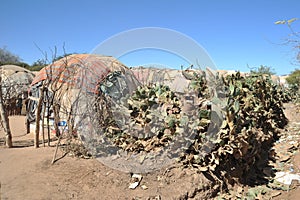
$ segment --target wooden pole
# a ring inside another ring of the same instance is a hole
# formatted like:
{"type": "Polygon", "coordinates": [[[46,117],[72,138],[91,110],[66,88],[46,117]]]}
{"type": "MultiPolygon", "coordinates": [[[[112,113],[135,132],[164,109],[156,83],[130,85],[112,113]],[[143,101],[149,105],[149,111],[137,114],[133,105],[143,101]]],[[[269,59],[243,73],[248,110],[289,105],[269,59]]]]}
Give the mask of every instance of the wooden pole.
{"type": "Polygon", "coordinates": [[[0,75],[0,115],[2,123],[5,133],[6,142],[6,146],[9,148],[13,147],[12,142],[12,136],[9,124],[9,119],[6,110],[4,106],[3,99],[2,88],[2,84],[1,73],[0,75]]]}
{"type": "Polygon", "coordinates": [[[36,118],[36,127],[35,131],[34,144],[35,148],[39,148],[39,131],[40,127],[41,113],[42,105],[44,101],[44,86],[42,86],[42,88],[40,90],[40,95],[37,107],[36,118]]]}

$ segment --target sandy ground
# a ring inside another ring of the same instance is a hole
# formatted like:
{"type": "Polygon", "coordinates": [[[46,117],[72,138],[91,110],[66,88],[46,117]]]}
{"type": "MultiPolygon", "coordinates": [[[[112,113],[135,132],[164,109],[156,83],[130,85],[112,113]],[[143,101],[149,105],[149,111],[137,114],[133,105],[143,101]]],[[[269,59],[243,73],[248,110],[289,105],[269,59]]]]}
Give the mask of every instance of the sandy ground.
{"type": "MultiPolygon", "coordinates": [[[[14,148],[8,149],[3,145],[4,137],[3,131],[0,131],[0,200],[19,200],[62,199],[166,199],[207,199],[214,190],[209,180],[202,175],[197,173],[191,169],[183,169],[179,167],[160,169],[162,170],[149,174],[143,174],[143,178],[139,186],[133,190],[128,188],[131,178],[130,174],[114,170],[102,164],[95,159],[89,159],[75,158],[67,155],[56,162],[52,165],[51,162],[55,149],[55,145],[57,141],[52,141],[50,147],[41,147],[37,149],[33,147],[33,133],[27,134],[24,123],[24,116],[12,116],[10,121],[13,137],[14,148]]],[[[283,192],[277,199],[300,199],[300,189],[297,188],[288,192],[283,192]]],[[[300,121],[300,115],[295,116],[295,110],[292,104],[287,105],[286,113],[292,124],[300,121]]],[[[293,161],[294,165],[300,172],[300,154],[295,154],[293,161]]],[[[63,156],[63,152],[59,150],[58,157],[63,156]]]]}
{"type": "MultiPolygon", "coordinates": [[[[52,166],[51,162],[55,149],[55,145],[57,141],[51,142],[51,147],[41,147],[37,149],[33,147],[33,133],[26,134],[24,123],[25,118],[22,116],[12,116],[10,121],[13,137],[14,148],[9,149],[3,146],[4,133],[1,132],[2,143],[0,149],[0,184],[1,182],[0,194],[1,200],[12,199],[29,199],[33,200],[48,199],[147,199],[180,199],[188,196],[192,197],[197,195],[197,191],[204,189],[209,191],[206,178],[192,170],[180,169],[181,168],[166,169],[150,174],[144,174],[140,185],[144,185],[148,188],[143,190],[141,186],[133,190],[128,188],[131,181],[131,176],[130,174],[117,171],[105,166],[95,159],[83,159],[66,156],[57,161],[52,166]],[[199,183],[203,183],[200,188],[199,183]]],[[[63,156],[63,152],[59,150],[58,157],[63,156]]],[[[200,194],[205,196],[206,190],[200,194]]]]}

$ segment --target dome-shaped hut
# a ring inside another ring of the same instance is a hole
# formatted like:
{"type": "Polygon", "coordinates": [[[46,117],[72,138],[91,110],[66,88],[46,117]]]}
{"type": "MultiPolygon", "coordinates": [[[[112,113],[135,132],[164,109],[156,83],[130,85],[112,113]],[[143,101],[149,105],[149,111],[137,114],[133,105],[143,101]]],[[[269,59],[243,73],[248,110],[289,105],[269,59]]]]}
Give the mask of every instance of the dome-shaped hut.
{"type": "MultiPolygon", "coordinates": [[[[100,83],[107,79],[108,75],[110,77],[115,73],[122,74],[124,81],[118,80],[119,93],[123,89],[124,94],[130,92],[135,89],[138,83],[130,69],[113,57],[87,54],[73,54],[60,59],[40,70],[32,82],[30,89],[30,96],[28,118],[29,122],[35,121],[37,107],[39,99],[43,96],[46,109],[46,115],[50,115],[55,111],[50,107],[59,106],[59,121],[70,121],[70,116],[83,115],[88,110],[86,106],[94,106],[84,102],[90,99],[95,98],[100,91],[100,83]]],[[[111,95],[114,91],[110,91],[111,95]]]]}
{"type": "Polygon", "coordinates": [[[34,78],[34,74],[30,71],[22,67],[21,67],[14,65],[2,65],[1,67],[0,65],[1,81],[1,85],[3,98],[5,105],[9,115],[20,114],[21,114],[22,108],[25,108],[24,104],[27,97],[29,87],[34,78]]]}

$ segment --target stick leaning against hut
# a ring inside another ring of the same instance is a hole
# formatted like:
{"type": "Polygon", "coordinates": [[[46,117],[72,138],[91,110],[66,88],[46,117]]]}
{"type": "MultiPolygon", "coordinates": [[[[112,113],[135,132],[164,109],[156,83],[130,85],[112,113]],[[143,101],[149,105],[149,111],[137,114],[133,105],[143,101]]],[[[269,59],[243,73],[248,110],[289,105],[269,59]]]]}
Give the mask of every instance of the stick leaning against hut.
{"type": "MultiPolygon", "coordinates": [[[[109,74],[115,71],[117,71],[123,74],[131,73],[127,67],[112,57],[86,54],[72,54],[74,55],[67,56],[49,65],[41,70],[33,81],[30,90],[31,95],[29,105],[30,110],[28,114],[31,123],[39,124],[36,117],[41,110],[42,105],[39,111],[36,110],[39,99],[43,99],[45,106],[47,106],[46,116],[47,120],[51,119],[56,136],[60,136],[62,131],[59,126],[60,125],[67,129],[69,135],[77,131],[79,121],[78,116],[88,115],[86,106],[93,106],[91,105],[87,105],[82,106],[82,101],[85,105],[85,101],[90,98],[94,98],[97,91],[98,83],[102,81],[109,74]],[[44,97],[42,98],[42,93],[44,93],[44,97]]],[[[38,132],[36,132],[36,139],[35,146],[38,146],[38,132]]]]}

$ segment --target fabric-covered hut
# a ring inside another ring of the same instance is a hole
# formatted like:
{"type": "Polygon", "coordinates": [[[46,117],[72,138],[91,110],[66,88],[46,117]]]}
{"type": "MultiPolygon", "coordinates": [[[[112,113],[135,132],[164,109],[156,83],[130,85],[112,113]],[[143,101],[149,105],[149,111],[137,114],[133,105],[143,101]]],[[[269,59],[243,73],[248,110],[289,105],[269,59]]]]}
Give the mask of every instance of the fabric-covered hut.
{"type": "MultiPolygon", "coordinates": [[[[96,96],[99,91],[99,84],[107,78],[112,73],[117,72],[126,77],[126,84],[131,85],[131,89],[136,88],[137,81],[136,80],[130,69],[113,57],[87,54],[74,54],[65,57],[43,68],[36,76],[32,82],[30,89],[30,95],[28,119],[31,122],[35,121],[38,101],[43,91],[44,95],[44,101],[47,108],[56,105],[60,106],[60,121],[68,121],[71,114],[72,115],[78,115],[78,113],[83,114],[87,110],[86,106],[93,106],[91,105],[86,105],[85,101],[96,96]]],[[[50,115],[53,114],[51,110],[52,109],[46,110],[46,115],[50,115]]]]}
{"type": "Polygon", "coordinates": [[[2,93],[5,105],[9,115],[14,115],[24,113],[26,106],[24,105],[26,100],[28,96],[28,90],[32,81],[34,77],[34,74],[30,71],[22,67],[21,67],[14,65],[2,65],[1,67],[0,65],[1,77],[1,81],[2,93]],[[23,108],[23,113],[22,111],[23,108]]]}

